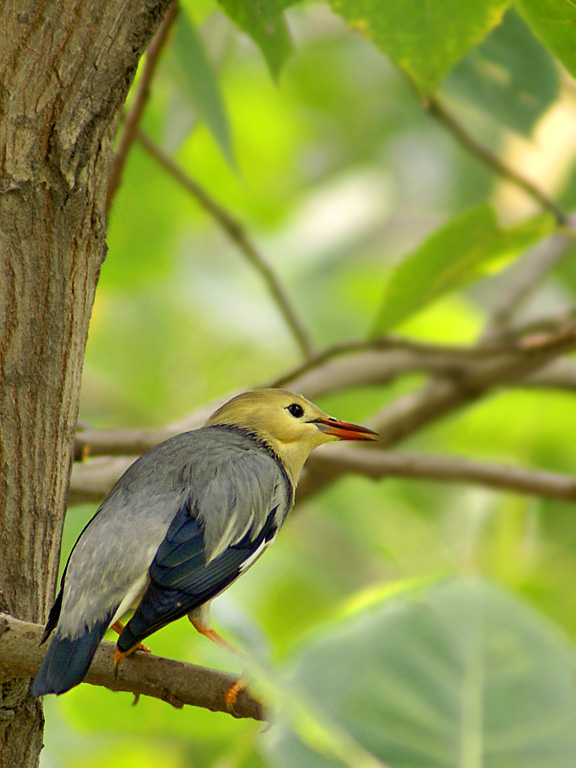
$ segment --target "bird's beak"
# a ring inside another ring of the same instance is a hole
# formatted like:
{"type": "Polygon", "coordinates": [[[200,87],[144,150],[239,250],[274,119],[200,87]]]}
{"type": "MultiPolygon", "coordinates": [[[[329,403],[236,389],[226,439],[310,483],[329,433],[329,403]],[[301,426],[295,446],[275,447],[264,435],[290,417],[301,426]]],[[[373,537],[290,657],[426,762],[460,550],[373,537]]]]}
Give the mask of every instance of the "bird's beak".
{"type": "Polygon", "coordinates": [[[367,428],[351,423],[343,421],[330,417],[320,418],[313,420],[317,425],[319,430],[338,439],[343,440],[372,441],[378,440],[380,434],[367,428]]]}

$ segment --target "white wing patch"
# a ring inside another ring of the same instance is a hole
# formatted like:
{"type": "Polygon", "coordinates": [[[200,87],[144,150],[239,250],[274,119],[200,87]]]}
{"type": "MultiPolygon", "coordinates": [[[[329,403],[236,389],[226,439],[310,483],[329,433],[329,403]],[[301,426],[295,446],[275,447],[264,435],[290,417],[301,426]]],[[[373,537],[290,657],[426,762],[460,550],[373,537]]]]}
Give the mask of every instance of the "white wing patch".
{"type": "Polygon", "coordinates": [[[221,535],[221,538],[218,544],[210,554],[207,563],[209,563],[228,548],[228,547],[237,543],[243,539],[253,525],[255,515],[251,513],[245,524],[244,528],[240,530],[236,530],[237,522],[234,515],[231,515],[229,520],[224,530],[221,535]]]}
{"type": "Polygon", "coordinates": [[[120,619],[126,612],[137,607],[141,599],[149,584],[149,580],[148,571],[144,575],[139,578],[131,585],[117,610],[109,625],[110,626],[120,619]]]}
{"type": "Polygon", "coordinates": [[[250,568],[263,553],[265,549],[273,543],[275,539],[275,534],[272,538],[267,541],[263,541],[255,551],[240,565],[239,569],[240,573],[244,573],[248,568],[250,568]]]}

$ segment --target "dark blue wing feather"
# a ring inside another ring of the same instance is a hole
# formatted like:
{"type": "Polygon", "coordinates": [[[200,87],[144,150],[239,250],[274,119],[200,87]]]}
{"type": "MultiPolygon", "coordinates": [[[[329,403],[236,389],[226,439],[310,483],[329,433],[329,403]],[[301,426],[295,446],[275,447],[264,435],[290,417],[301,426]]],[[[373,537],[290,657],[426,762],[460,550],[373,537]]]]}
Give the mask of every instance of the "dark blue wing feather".
{"type": "Polygon", "coordinates": [[[239,576],[243,565],[274,537],[277,529],[276,507],[271,510],[263,526],[255,533],[249,532],[241,539],[208,562],[206,557],[204,535],[199,521],[191,515],[189,507],[185,506],[176,515],[159,549],[149,570],[150,584],[131,620],[127,624],[118,641],[118,648],[125,652],[162,627],[196,609],[216,596],[239,576]]]}

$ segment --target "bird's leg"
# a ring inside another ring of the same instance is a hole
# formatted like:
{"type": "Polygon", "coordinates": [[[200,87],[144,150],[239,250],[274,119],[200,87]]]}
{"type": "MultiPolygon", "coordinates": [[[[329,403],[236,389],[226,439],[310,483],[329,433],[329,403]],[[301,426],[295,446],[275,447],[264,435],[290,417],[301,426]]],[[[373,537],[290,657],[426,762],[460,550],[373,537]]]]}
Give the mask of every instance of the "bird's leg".
{"type": "MultiPolygon", "coordinates": [[[[205,636],[213,642],[245,660],[248,658],[243,652],[228,642],[217,632],[205,624],[197,618],[189,614],[188,618],[196,630],[201,634],[205,636]]],[[[229,711],[233,711],[234,705],[239,695],[247,686],[248,682],[244,674],[225,692],[225,697],[226,705],[229,711]]],[[[254,663],[251,659],[249,663],[254,663]]]]}
{"type": "Polygon", "coordinates": [[[199,633],[205,636],[218,645],[244,658],[246,658],[245,654],[223,638],[221,635],[211,628],[206,626],[198,620],[189,617],[190,622],[199,633]]]}
{"type": "MultiPolygon", "coordinates": [[[[118,620],[108,627],[119,635],[124,631],[124,625],[118,620]]],[[[139,650],[143,651],[147,653],[151,653],[151,649],[146,646],[140,641],[135,647],[128,652],[129,654],[134,650],[139,650]]]]}
{"type": "MultiPolygon", "coordinates": [[[[136,651],[140,650],[147,653],[151,653],[151,650],[140,642],[126,652],[122,652],[116,647],[113,661],[114,675],[116,678],[118,675],[118,670],[119,666],[127,656],[136,651]]],[[[111,629],[119,635],[124,631],[124,625],[118,620],[108,628],[111,629]]]]}

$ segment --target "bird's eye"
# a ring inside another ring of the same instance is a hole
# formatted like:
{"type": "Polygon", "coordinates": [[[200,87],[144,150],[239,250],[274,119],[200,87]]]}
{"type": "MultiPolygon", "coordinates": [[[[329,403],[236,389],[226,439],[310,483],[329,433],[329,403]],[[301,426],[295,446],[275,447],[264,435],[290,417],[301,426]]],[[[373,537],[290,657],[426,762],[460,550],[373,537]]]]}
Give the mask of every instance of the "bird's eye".
{"type": "Polygon", "coordinates": [[[301,418],[304,414],[304,409],[300,404],[296,403],[292,403],[292,404],[286,407],[286,409],[290,414],[296,418],[301,418]]]}

